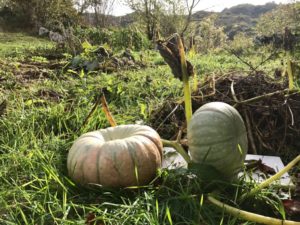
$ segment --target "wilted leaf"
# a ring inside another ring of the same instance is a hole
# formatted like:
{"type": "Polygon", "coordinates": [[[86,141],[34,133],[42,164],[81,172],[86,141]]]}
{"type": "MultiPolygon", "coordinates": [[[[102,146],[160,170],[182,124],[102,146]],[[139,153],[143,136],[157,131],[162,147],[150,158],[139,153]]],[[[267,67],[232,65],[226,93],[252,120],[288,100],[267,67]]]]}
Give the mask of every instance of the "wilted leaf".
{"type": "MultiPolygon", "coordinates": [[[[157,46],[160,53],[171,69],[174,76],[179,79],[182,80],[182,76],[181,59],[179,44],[179,42],[181,42],[180,36],[178,34],[174,34],[168,39],[164,41],[160,40],[157,42],[157,46]]],[[[190,76],[194,75],[194,69],[192,65],[189,61],[186,60],[188,76],[190,76]]]]}
{"type": "Polygon", "coordinates": [[[258,170],[267,175],[269,174],[272,175],[276,173],[275,169],[263,163],[261,159],[257,160],[253,160],[249,161],[248,162],[246,166],[246,170],[253,169],[254,169],[258,170]]]}
{"type": "Polygon", "coordinates": [[[90,212],[90,213],[87,214],[85,224],[88,225],[104,225],[104,222],[101,220],[97,220],[96,216],[95,215],[95,214],[90,212]]]}

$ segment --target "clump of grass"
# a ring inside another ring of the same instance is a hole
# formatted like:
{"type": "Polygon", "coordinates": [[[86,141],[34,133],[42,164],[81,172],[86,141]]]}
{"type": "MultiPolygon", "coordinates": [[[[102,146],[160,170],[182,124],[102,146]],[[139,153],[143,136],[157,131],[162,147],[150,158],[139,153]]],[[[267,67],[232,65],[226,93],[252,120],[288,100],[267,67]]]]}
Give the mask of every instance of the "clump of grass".
{"type": "Polygon", "coordinates": [[[48,40],[40,38],[38,38],[21,33],[0,33],[0,57],[12,57],[21,58],[28,55],[27,53],[39,48],[45,48],[50,49],[52,48],[56,45],[54,44],[48,40]]]}

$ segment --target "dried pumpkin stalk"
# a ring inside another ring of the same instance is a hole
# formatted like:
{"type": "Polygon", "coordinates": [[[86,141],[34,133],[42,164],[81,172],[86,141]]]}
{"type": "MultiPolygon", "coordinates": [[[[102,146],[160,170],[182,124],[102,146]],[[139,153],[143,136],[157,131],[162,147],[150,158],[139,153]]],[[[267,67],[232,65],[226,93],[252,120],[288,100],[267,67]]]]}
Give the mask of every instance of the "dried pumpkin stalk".
{"type": "MultiPolygon", "coordinates": [[[[182,43],[182,41],[179,35],[175,34],[171,36],[171,37],[164,41],[160,40],[157,43],[157,47],[161,55],[170,67],[174,76],[182,81],[183,79],[183,73],[181,63],[182,59],[185,58],[184,53],[184,47],[182,43]]],[[[184,60],[186,64],[187,70],[187,75],[189,76],[193,76],[194,74],[194,69],[192,65],[188,60],[184,60]]]]}
{"type": "Polygon", "coordinates": [[[109,109],[104,93],[102,91],[101,101],[102,105],[102,109],[104,112],[107,119],[112,127],[118,126],[117,125],[117,124],[114,119],[109,109]]]}
{"type": "Polygon", "coordinates": [[[165,41],[159,40],[157,43],[158,49],[161,55],[170,67],[175,78],[179,79],[183,82],[184,86],[184,94],[185,110],[187,125],[192,117],[192,115],[191,93],[189,83],[189,76],[194,75],[194,71],[193,67],[191,63],[185,59],[185,53],[183,44],[179,34],[175,34],[165,41]]]}

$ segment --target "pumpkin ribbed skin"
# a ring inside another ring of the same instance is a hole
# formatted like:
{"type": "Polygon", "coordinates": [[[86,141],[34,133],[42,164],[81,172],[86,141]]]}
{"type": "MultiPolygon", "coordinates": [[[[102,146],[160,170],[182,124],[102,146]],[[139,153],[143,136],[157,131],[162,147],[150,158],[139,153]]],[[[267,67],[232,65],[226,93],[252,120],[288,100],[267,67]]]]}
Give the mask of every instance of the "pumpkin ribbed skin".
{"type": "Polygon", "coordinates": [[[90,184],[99,184],[105,187],[123,187],[148,184],[155,176],[158,168],[161,167],[162,159],[162,144],[159,135],[150,127],[142,125],[119,125],[121,126],[112,127],[91,132],[82,135],[75,141],[68,154],[67,164],[69,175],[74,181],[83,185],[90,184]]]}
{"type": "Polygon", "coordinates": [[[220,102],[214,102],[203,105],[193,115],[188,127],[188,136],[189,150],[193,161],[197,163],[202,163],[210,165],[214,167],[225,176],[223,178],[232,178],[242,167],[248,148],[248,143],[245,125],[242,118],[236,109],[226,103],[220,102]]]}

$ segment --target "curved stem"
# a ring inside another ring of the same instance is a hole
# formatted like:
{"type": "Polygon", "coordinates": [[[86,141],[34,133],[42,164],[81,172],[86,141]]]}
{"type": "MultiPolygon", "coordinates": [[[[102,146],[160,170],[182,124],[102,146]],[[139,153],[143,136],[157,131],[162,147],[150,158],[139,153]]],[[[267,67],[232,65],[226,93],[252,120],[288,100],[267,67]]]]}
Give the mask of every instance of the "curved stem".
{"type": "Polygon", "coordinates": [[[190,163],[191,162],[191,158],[190,157],[183,148],[178,142],[166,140],[162,139],[163,146],[167,147],[171,147],[175,149],[184,159],[187,163],[190,163]]]}
{"type": "Polygon", "coordinates": [[[257,222],[255,223],[265,224],[270,225],[268,224],[277,225],[300,225],[300,222],[286,220],[282,220],[257,214],[238,209],[223,203],[219,201],[213,197],[212,196],[208,196],[208,201],[220,208],[224,210],[226,212],[236,217],[238,217],[244,219],[248,221],[257,222]]]}
{"type": "Polygon", "coordinates": [[[280,179],[282,175],[289,171],[289,170],[297,164],[300,160],[300,155],[299,155],[287,165],[281,170],[277,173],[271,177],[267,179],[254,188],[249,192],[243,196],[242,195],[242,200],[249,196],[253,195],[262,189],[266,187],[271,183],[276,180],[280,179]]]}

